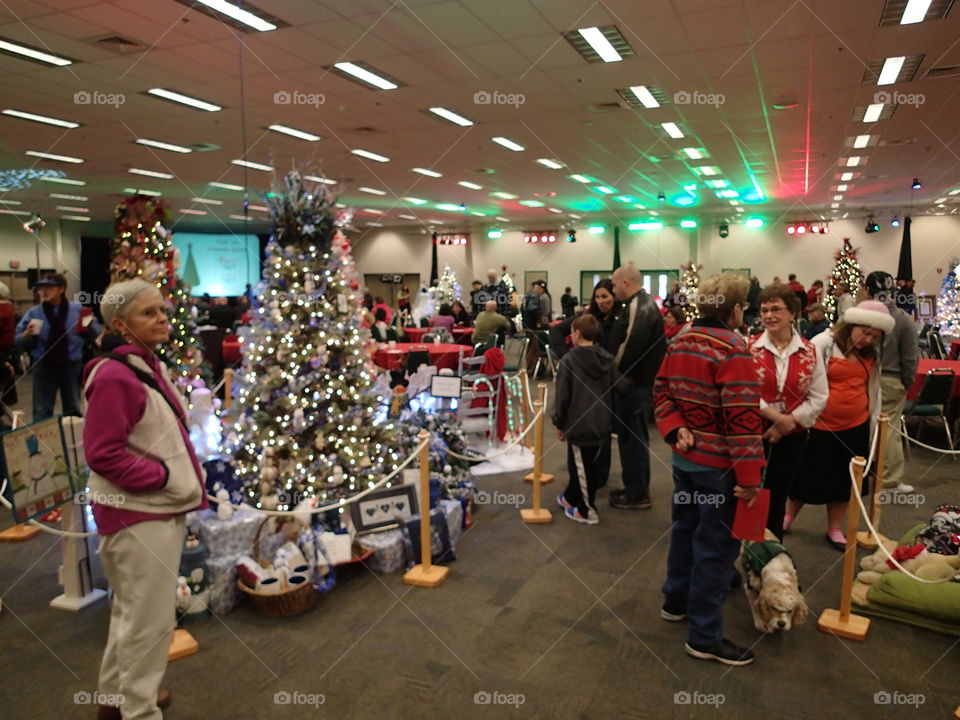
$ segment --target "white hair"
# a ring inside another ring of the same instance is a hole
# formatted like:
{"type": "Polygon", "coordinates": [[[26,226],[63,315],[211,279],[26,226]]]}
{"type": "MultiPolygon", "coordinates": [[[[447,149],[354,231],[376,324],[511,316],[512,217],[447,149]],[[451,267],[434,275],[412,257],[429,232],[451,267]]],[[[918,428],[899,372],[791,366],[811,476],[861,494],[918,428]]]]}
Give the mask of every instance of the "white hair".
{"type": "Polygon", "coordinates": [[[134,302],[145,293],[155,293],[160,297],[160,292],[156,285],[139,278],[135,278],[111,284],[105,291],[100,302],[100,310],[105,324],[110,325],[115,317],[125,321],[134,302]]]}

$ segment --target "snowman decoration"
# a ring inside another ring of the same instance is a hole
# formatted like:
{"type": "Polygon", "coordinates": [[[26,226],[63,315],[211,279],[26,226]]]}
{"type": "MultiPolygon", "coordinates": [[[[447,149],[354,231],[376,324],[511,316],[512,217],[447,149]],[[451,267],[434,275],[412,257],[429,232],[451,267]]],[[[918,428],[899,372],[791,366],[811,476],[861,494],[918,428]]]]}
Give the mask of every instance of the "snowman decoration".
{"type": "Polygon", "coordinates": [[[190,396],[191,406],[189,413],[190,439],[201,461],[206,461],[218,455],[218,450],[221,443],[221,426],[217,415],[221,402],[219,398],[215,398],[210,389],[206,388],[195,388],[190,396]]]}

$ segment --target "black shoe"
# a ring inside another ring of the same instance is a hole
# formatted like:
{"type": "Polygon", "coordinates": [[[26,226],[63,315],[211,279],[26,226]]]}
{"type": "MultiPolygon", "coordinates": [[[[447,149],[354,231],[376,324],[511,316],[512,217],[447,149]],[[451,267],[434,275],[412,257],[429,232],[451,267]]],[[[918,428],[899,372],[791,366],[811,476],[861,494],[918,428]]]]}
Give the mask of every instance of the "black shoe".
{"type": "Polygon", "coordinates": [[[649,498],[642,498],[633,501],[629,500],[625,494],[621,495],[611,495],[610,503],[610,507],[618,509],[630,509],[634,510],[641,509],[650,509],[652,505],[649,498]]]}
{"type": "Polygon", "coordinates": [[[611,499],[615,497],[620,496],[620,497],[624,496],[626,492],[624,488],[620,488],[618,489],[614,489],[610,490],[609,494],[611,499]]]}
{"type": "Polygon", "coordinates": [[[670,622],[680,622],[686,618],[686,610],[666,603],[662,607],[660,613],[661,618],[670,622]]]}
{"type": "Polygon", "coordinates": [[[840,543],[835,541],[830,538],[829,533],[824,536],[826,541],[830,546],[839,551],[845,552],[846,548],[846,543],[840,543]]]}
{"type": "Polygon", "coordinates": [[[685,643],[685,651],[690,655],[698,659],[715,660],[724,664],[735,666],[747,665],[754,661],[754,656],[751,650],[737,645],[724,638],[719,644],[712,647],[702,647],[693,645],[689,642],[685,643]]]}

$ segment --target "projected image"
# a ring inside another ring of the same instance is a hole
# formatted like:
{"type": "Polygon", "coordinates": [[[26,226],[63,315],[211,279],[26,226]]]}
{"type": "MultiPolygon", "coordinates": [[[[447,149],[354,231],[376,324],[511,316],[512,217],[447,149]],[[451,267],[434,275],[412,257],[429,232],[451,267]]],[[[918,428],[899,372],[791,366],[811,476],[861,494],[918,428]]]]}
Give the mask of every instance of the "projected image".
{"type": "Polygon", "coordinates": [[[260,279],[260,258],[258,236],[250,234],[174,233],[173,240],[180,253],[181,263],[180,271],[184,281],[190,285],[194,296],[208,293],[213,297],[242,295],[247,284],[256,284],[260,279]]]}

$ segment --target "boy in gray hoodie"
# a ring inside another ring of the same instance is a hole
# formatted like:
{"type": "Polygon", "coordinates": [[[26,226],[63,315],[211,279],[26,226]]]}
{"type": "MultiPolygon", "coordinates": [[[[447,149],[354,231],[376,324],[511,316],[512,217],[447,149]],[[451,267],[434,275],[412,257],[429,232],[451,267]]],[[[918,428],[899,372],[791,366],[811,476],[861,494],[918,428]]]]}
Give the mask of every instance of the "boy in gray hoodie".
{"type": "Polygon", "coordinates": [[[619,380],[613,356],[602,348],[594,344],[599,334],[599,325],[595,317],[589,314],[584,314],[574,320],[571,327],[571,336],[575,347],[560,360],[556,381],[557,395],[552,419],[559,439],[568,443],[568,470],[570,477],[567,488],[557,498],[567,518],[577,522],[593,525],[600,521],[595,507],[595,496],[598,485],[598,460],[604,442],[608,440],[612,431],[612,390],[619,380]]]}

